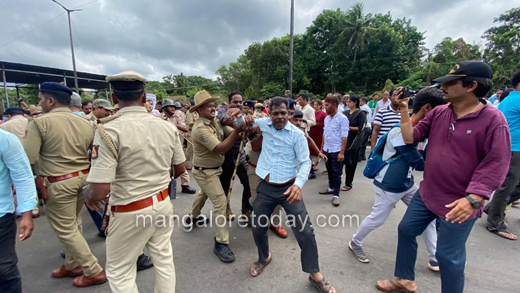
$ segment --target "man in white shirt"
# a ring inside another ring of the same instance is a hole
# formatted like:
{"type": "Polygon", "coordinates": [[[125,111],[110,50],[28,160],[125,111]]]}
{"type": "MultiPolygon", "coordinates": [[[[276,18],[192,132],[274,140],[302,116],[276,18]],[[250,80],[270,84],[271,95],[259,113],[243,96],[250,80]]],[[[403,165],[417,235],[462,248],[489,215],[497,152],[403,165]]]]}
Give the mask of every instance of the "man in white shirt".
{"type": "Polygon", "coordinates": [[[298,94],[297,101],[300,106],[301,106],[301,110],[304,114],[303,118],[307,123],[307,132],[310,131],[310,128],[316,125],[315,113],[314,109],[310,106],[308,102],[309,100],[308,95],[304,93],[303,93],[299,95],[298,94]]]}
{"type": "Polygon", "coordinates": [[[338,112],[341,113],[342,113],[346,110],[348,110],[348,108],[347,103],[350,97],[350,95],[348,94],[346,94],[342,97],[337,97],[341,100],[340,101],[338,108],[338,112]]]}
{"type": "Polygon", "coordinates": [[[378,102],[374,111],[373,116],[374,117],[377,115],[378,111],[382,109],[386,109],[390,104],[391,103],[390,98],[390,93],[387,91],[385,91],[383,95],[383,99],[378,102]]]}

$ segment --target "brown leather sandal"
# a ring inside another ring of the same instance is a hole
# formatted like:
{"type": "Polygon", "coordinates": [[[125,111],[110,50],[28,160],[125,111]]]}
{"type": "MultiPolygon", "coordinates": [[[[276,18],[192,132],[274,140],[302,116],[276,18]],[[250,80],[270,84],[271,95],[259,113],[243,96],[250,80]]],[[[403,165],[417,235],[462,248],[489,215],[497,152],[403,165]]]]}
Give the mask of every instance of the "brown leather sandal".
{"type": "Polygon", "coordinates": [[[262,273],[266,266],[267,266],[271,263],[272,259],[272,255],[270,253],[268,257],[265,261],[266,262],[261,263],[258,261],[253,263],[252,268],[251,266],[250,272],[251,276],[256,277],[260,275],[262,273]]]}
{"type": "Polygon", "coordinates": [[[397,282],[396,283],[396,278],[388,280],[381,280],[377,281],[376,286],[377,289],[384,292],[414,292],[418,289],[417,288],[413,289],[409,289],[405,287],[401,284],[397,282]]]}
{"type": "Polygon", "coordinates": [[[336,291],[334,287],[332,286],[330,282],[325,280],[325,278],[324,277],[321,281],[317,281],[315,280],[310,276],[309,275],[309,280],[312,285],[321,293],[336,293],[336,291]]]}

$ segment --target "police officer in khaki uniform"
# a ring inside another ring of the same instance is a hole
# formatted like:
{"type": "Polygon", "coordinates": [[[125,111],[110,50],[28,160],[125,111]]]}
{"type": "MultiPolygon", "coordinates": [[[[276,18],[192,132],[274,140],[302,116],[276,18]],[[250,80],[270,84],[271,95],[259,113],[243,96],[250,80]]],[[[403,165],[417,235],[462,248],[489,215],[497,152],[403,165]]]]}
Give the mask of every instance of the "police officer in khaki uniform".
{"type": "Polygon", "coordinates": [[[113,111],[115,111],[115,108],[111,105],[110,101],[103,99],[97,99],[92,102],[92,112],[91,112],[84,117],[93,124],[97,124],[98,120],[106,117],[110,116],[113,111]]]}
{"type": "Polygon", "coordinates": [[[87,180],[86,196],[89,209],[99,209],[99,202],[105,199],[106,194],[110,193],[109,212],[110,219],[106,232],[107,275],[112,292],[138,292],[136,281],[136,261],[144,247],[148,249],[155,266],[155,292],[175,292],[176,283],[171,240],[173,228],[173,206],[167,194],[172,170],[175,178],[185,171],[184,165],[185,159],[176,127],[153,115],[149,115],[144,106],[146,99],[144,88],[146,80],[141,74],[133,71],[126,71],[106,78],[113,88],[112,99],[119,104],[121,109],[116,115],[103,119],[97,128],[94,140],[91,171],[87,180]]]}
{"type": "Polygon", "coordinates": [[[254,117],[255,119],[259,119],[264,118],[269,116],[264,112],[264,107],[262,103],[256,103],[254,106],[254,117]]]}
{"type": "MultiPolygon", "coordinates": [[[[162,107],[164,115],[164,119],[172,123],[179,131],[183,131],[187,133],[188,129],[183,120],[182,116],[174,115],[178,113],[175,109],[175,104],[181,105],[178,102],[174,103],[171,99],[166,99],[162,101],[162,107]]],[[[181,183],[182,193],[195,194],[197,189],[190,187],[190,178],[189,173],[186,171],[180,175],[181,183]]],[[[180,140],[182,145],[184,139],[179,135],[180,140]]]]}
{"type": "Polygon", "coordinates": [[[25,137],[26,129],[28,123],[28,119],[24,117],[24,110],[16,107],[12,107],[5,110],[4,115],[7,115],[8,121],[0,124],[0,128],[15,135],[21,140],[25,137]]]}
{"type": "Polygon", "coordinates": [[[38,99],[45,115],[34,119],[28,124],[27,135],[23,142],[26,153],[34,170],[34,165],[38,159],[39,170],[36,174],[45,177],[48,198],[46,206],[46,213],[50,224],[60,241],[65,247],[66,261],[62,267],[53,271],[51,276],[58,278],[77,276],[73,281],[73,285],[83,287],[106,282],[105,272],[99,264],[97,259],[91,252],[89,247],[82,234],[82,220],[80,214],[84,201],[82,190],[85,184],[90,165],[88,151],[91,146],[94,134],[91,125],[87,120],[71,113],[68,106],[72,92],[69,88],[58,83],[50,82],[41,84],[38,99]]]}
{"type": "MultiPolygon", "coordinates": [[[[188,140],[191,139],[191,135],[193,126],[195,122],[198,118],[198,113],[196,112],[192,112],[188,111],[186,115],[186,124],[188,127],[188,131],[186,137],[188,140]]],[[[193,145],[189,143],[188,143],[185,154],[186,158],[187,170],[191,170],[192,168],[189,164],[193,154],[193,145]]],[[[194,104],[194,100],[190,100],[190,104],[192,108],[194,104]]]]}
{"type": "Polygon", "coordinates": [[[213,204],[213,225],[216,231],[214,251],[221,261],[228,263],[232,262],[236,259],[233,253],[229,248],[229,232],[226,222],[226,214],[227,198],[220,182],[219,177],[222,172],[221,166],[224,161],[224,154],[230,150],[234,143],[239,137],[239,133],[245,130],[246,124],[236,125],[234,130],[229,127],[223,127],[216,118],[216,109],[214,101],[219,98],[212,97],[205,91],[200,91],[194,96],[195,104],[189,111],[198,113],[199,117],[193,126],[192,139],[194,149],[193,168],[194,168],[193,175],[201,189],[197,195],[195,200],[189,217],[185,218],[185,225],[191,225],[195,222],[198,223],[204,219],[200,216],[202,208],[209,197],[213,204]]]}

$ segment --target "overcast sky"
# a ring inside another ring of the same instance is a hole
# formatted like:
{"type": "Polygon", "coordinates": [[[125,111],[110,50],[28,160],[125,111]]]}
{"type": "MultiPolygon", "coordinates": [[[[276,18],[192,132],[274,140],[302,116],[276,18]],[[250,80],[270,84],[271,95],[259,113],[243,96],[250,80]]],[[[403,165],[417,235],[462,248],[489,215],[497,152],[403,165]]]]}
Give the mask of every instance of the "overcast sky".
{"type": "MultiPolygon", "coordinates": [[[[68,8],[82,7],[83,11],[72,13],[77,70],[110,75],[128,69],[140,71],[150,80],[162,80],[163,76],[170,74],[198,75],[214,79],[217,68],[236,60],[252,42],[259,42],[289,34],[290,17],[290,0],[100,0],[90,4],[94,0],[60,0],[68,8]]],[[[0,60],[68,69],[72,68],[67,18],[62,8],[50,0],[2,0],[0,12],[0,60]],[[9,44],[9,42],[36,28],[37,29],[9,44]]],[[[426,36],[426,46],[431,49],[445,37],[463,38],[470,43],[482,43],[481,36],[485,30],[493,25],[493,19],[507,10],[520,6],[520,0],[369,0],[363,1],[366,13],[385,13],[390,11],[394,18],[408,17],[426,36]]],[[[344,11],[358,1],[350,0],[295,0],[295,33],[303,33],[317,15],[325,9],[340,9],[344,11]]]]}

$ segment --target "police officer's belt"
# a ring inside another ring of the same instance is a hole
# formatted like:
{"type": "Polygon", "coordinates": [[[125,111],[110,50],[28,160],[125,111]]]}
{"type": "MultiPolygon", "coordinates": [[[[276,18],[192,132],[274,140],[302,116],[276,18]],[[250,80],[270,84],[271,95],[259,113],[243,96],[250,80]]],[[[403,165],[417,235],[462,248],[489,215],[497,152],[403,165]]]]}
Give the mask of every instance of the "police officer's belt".
{"type": "MultiPolygon", "coordinates": [[[[111,211],[114,212],[129,212],[139,210],[153,205],[153,196],[152,196],[139,201],[133,202],[129,204],[125,205],[119,205],[111,206],[111,211]]],[[[159,203],[160,202],[167,198],[168,198],[168,188],[155,195],[159,203]]]]}
{"type": "Polygon", "coordinates": [[[217,167],[203,167],[193,166],[196,170],[200,170],[215,169],[219,169],[220,167],[221,166],[217,167]]]}
{"type": "Polygon", "coordinates": [[[78,177],[80,172],[84,174],[88,174],[89,173],[89,169],[86,169],[84,170],[60,176],[52,177],[54,176],[48,176],[47,178],[50,183],[53,183],[61,181],[75,177],[78,177]]]}

